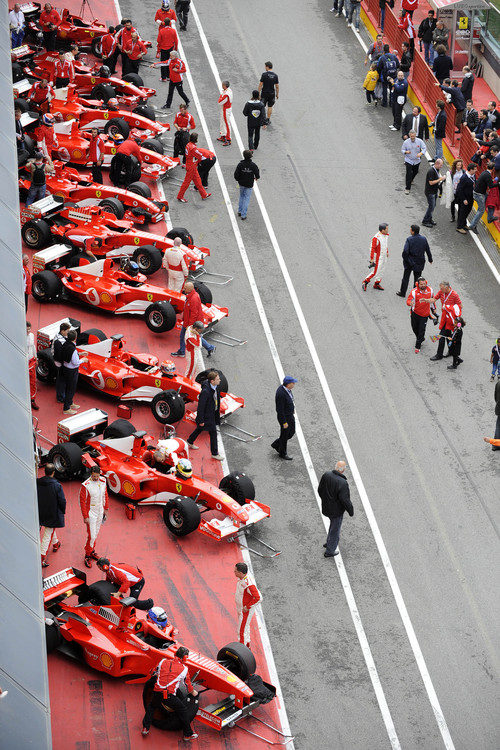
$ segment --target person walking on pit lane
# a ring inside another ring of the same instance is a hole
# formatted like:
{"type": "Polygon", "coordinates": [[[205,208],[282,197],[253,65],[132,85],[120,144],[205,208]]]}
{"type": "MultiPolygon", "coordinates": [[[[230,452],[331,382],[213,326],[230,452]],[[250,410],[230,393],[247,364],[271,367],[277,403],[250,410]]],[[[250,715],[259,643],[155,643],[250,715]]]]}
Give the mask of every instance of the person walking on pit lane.
{"type": "MultiPolygon", "coordinates": [[[[184,293],[186,297],[183,313],[183,324],[180,331],[179,348],[176,352],[171,352],[172,356],[185,357],[185,335],[187,328],[195,323],[195,321],[203,321],[203,313],[201,300],[199,295],[195,288],[194,283],[189,281],[184,284],[184,293]]],[[[206,349],[208,358],[215,351],[216,347],[210,344],[204,339],[202,339],[202,346],[206,349]]]]}
{"type": "Polygon", "coordinates": [[[233,93],[230,87],[230,81],[222,81],[222,91],[219,97],[218,102],[220,109],[220,135],[217,140],[221,142],[223,146],[227,146],[231,145],[231,134],[229,122],[232,110],[233,93]]]}
{"type": "Polygon", "coordinates": [[[373,268],[370,274],[366,277],[362,283],[363,291],[366,291],[367,287],[372,279],[375,278],[374,285],[374,289],[382,291],[385,289],[381,285],[382,272],[385,265],[386,261],[389,256],[388,245],[389,225],[386,223],[381,223],[377,234],[372,238],[371,245],[369,268],[373,268]]]}
{"type": "Polygon", "coordinates": [[[186,331],[185,339],[186,353],[186,367],[184,376],[192,380],[196,380],[197,375],[203,371],[204,367],[202,355],[202,332],[204,328],[204,324],[200,321],[195,321],[186,331]]]}
{"type": "Polygon", "coordinates": [[[91,474],[89,478],[82,483],[79,497],[82,516],[87,529],[87,538],[85,548],[85,558],[84,562],[86,567],[92,568],[92,560],[97,560],[101,557],[95,552],[95,545],[102,523],[106,520],[108,511],[109,505],[106,483],[106,479],[101,476],[101,471],[99,466],[94,465],[91,469],[91,474]]]}
{"type": "Polygon", "coordinates": [[[455,321],[455,325],[449,342],[449,355],[453,357],[452,364],[447,367],[448,370],[455,370],[464,360],[460,358],[461,348],[462,346],[463,330],[466,324],[463,318],[459,316],[455,321]]]}
{"type": "Polygon", "coordinates": [[[250,624],[256,610],[258,603],[262,601],[262,597],[256,585],[254,578],[249,574],[247,563],[240,562],[235,564],[234,573],[238,580],[236,588],[235,597],[236,607],[239,620],[238,631],[238,636],[239,642],[251,649],[250,634],[250,624]]]}
{"type": "Polygon", "coordinates": [[[432,255],[427,239],[420,233],[420,226],[415,224],[410,227],[411,234],[406,240],[402,254],[404,271],[400,291],[395,293],[401,297],[405,297],[409,281],[410,275],[413,271],[414,279],[415,286],[419,277],[421,277],[425,264],[425,260],[426,254],[430,264],[433,262],[432,255]]]}
{"type": "Polygon", "coordinates": [[[196,417],[196,429],[187,437],[187,442],[190,448],[198,449],[193,443],[203,431],[208,431],[210,438],[210,446],[212,458],[222,462],[223,458],[218,452],[217,425],[220,425],[220,375],[215,371],[209,371],[206,382],[204,382],[199,396],[196,417]]]}
{"type": "Polygon", "coordinates": [[[322,502],[322,513],[331,520],[326,542],[323,546],[325,547],[324,558],[333,557],[339,554],[338,546],[343,515],[346,510],[352,518],[354,511],[350,496],[349,484],[344,474],[346,467],[345,461],[337,461],[334,471],[327,471],[322,475],[318,488],[318,493],[322,502]]]}
{"type": "Polygon", "coordinates": [[[414,130],[410,130],[408,139],[404,140],[401,148],[404,158],[406,172],[405,179],[405,193],[409,194],[413,180],[418,173],[421,160],[427,149],[424,141],[418,138],[414,130]]]}
{"type": "Polygon", "coordinates": [[[194,131],[189,137],[189,141],[186,147],[186,174],[177,194],[177,201],[188,204],[188,200],[184,197],[185,193],[192,181],[204,201],[212,195],[205,190],[202,184],[198,170],[198,166],[203,157],[203,155],[197,146],[198,138],[198,134],[194,131]]]}
{"type": "Polygon", "coordinates": [[[429,302],[434,295],[433,289],[429,286],[425,278],[420,277],[408,296],[407,300],[407,304],[411,309],[410,319],[412,330],[416,337],[415,346],[415,354],[419,353],[423,342],[425,339],[426,326],[429,318],[433,319],[434,323],[437,323],[437,316],[435,316],[435,307],[429,302]]]}
{"type": "Polygon", "coordinates": [[[429,140],[429,124],[426,116],[421,114],[421,108],[418,106],[414,106],[411,114],[407,114],[404,118],[402,124],[402,134],[403,140],[407,139],[411,130],[415,132],[417,137],[423,141],[429,140]]]}
{"type": "MultiPolygon", "coordinates": [[[[170,52],[169,69],[169,88],[166,102],[162,109],[170,109],[172,102],[174,89],[175,89],[188,107],[190,102],[190,101],[183,89],[183,77],[186,70],[186,66],[184,62],[180,57],[178,51],[174,50],[170,52]]],[[[153,67],[159,64],[155,63],[149,67],[153,67]]]]}
{"type": "Polygon", "coordinates": [[[428,205],[426,212],[422,221],[422,224],[427,227],[432,227],[436,225],[432,217],[436,205],[438,194],[442,193],[442,183],[446,180],[446,176],[440,175],[439,170],[443,166],[443,162],[441,159],[437,159],[427,172],[424,190],[428,205]]]}
{"type": "Polygon", "coordinates": [[[491,352],[490,359],[490,364],[492,364],[492,371],[490,379],[492,383],[495,379],[495,374],[500,381],[500,338],[497,338],[496,342],[491,352]]]}
{"type": "Polygon", "coordinates": [[[447,280],[440,283],[440,290],[436,296],[430,299],[431,304],[435,304],[440,299],[442,306],[441,318],[439,325],[440,331],[440,335],[437,352],[435,356],[431,357],[431,361],[436,361],[440,360],[444,357],[450,356],[450,352],[444,353],[445,340],[450,338],[455,327],[456,320],[461,316],[462,310],[462,304],[458,293],[453,290],[447,280]]]}
{"type": "Polygon", "coordinates": [[[252,152],[249,150],[243,150],[243,159],[237,165],[233,176],[240,186],[240,195],[238,209],[238,215],[242,220],[246,220],[248,208],[253,189],[254,182],[260,178],[260,172],[258,166],[252,161],[252,152]]]}
{"type": "Polygon", "coordinates": [[[384,44],[384,54],[379,58],[377,67],[378,73],[379,71],[382,87],[382,107],[387,107],[387,92],[389,84],[389,79],[394,79],[399,65],[399,61],[395,52],[390,53],[390,48],[388,44],[384,44]]]}
{"type": "Polygon", "coordinates": [[[298,381],[291,376],[287,375],[276,391],[275,398],[275,402],[277,417],[280,427],[280,436],[270,446],[278,452],[279,457],[285,460],[294,460],[287,452],[287,442],[292,438],[295,433],[295,412],[294,399],[292,391],[295,385],[298,381]]]}
{"type": "Polygon", "coordinates": [[[265,64],[265,71],[261,76],[258,89],[262,103],[267,107],[267,116],[265,124],[267,125],[270,123],[273,107],[279,96],[279,80],[278,76],[273,70],[273,65],[271,61],[267,61],[265,64]]]}
{"type": "Polygon", "coordinates": [[[255,89],[252,93],[252,98],[246,102],[243,110],[243,114],[247,119],[248,141],[248,147],[251,152],[257,149],[260,141],[260,132],[261,126],[266,127],[265,122],[265,105],[259,98],[259,92],[255,89]]]}
{"type": "Polygon", "coordinates": [[[179,22],[179,27],[182,32],[187,30],[188,17],[190,6],[191,0],[177,0],[176,9],[178,14],[179,22]]]}
{"type": "Polygon", "coordinates": [[[44,530],[41,540],[41,561],[42,567],[48,567],[47,555],[51,544],[54,553],[62,546],[57,536],[56,530],[65,526],[66,499],[61,484],[54,478],[55,470],[54,464],[48,463],[45,467],[45,476],[37,478],[37,491],[39,524],[44,530]]]}

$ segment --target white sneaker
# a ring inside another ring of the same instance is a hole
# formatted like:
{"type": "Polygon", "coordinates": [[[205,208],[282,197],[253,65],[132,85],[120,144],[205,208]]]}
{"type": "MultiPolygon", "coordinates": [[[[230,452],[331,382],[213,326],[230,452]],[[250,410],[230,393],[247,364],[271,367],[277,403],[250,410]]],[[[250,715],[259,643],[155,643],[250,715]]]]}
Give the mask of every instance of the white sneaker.
{"type": "Polygon", "coordinates": [[[224,459],[224,457],[218,454],[216,455],[212,455],[212,458],[219,461],[223,461],[224,459]]]}
{"type": "Polygon", "coordinates": [[[188,442],[187,443],[190,449],[197,450],[199,449],[199,446],[192,444],[188,442]]]}

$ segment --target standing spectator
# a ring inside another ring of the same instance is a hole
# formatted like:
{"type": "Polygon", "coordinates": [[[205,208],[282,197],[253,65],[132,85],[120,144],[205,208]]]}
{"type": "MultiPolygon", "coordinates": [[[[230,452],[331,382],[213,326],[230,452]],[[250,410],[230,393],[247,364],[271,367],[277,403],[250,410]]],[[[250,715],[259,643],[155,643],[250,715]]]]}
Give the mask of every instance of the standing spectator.
{"type": "Polygon", "coordinates": [[[422,41],[424,48],[424,52],[425,62],[432,67],[434,61],[434,57],[433,34],[436,27],[435,10],[429,10],[426,18],[423,19],[418,28],[418,38],[422,41]]]}
{"type": "MultiPolygon", "coordinates": [[[[194,324],[195,321],[204,321],[202,305],[200,297],[193,283],[189,281],[184,284],[184,293],[186,296],[183,313],[183,324],[180,333],[179,348],[176,352],[172,352],[173,356],[185,357],[185,334],[188,327],[194,324]]],[[[215,350],[215,346],[211,345],[203,338],[202,343],[208,354],[208,358],[215,350]]]]}
{"type": "Polygon", "coordinates": [[[130,37],[130,40],[124,42],[122,50],[126,55],[128,59],[128,73],[138,74],[140,61],[147,53],[147,49],[144,43],[141,41],[137,32],[133,32],[130,37]]]}
{"type": "Polygon", "coordinates": [[[199,147],[197,147],[202,157],[198,164],[198,173],[200,177],[201,182],[204,188],[208,188],[208,179],[209,173],[217,161],[215,153],[210,151],[210,150],[199,147]]]}
{"type": "Polygon", "coordinates": [[[185,203],[189,201],[183,197],[192,180],[203,200],[211,196],[211,193],[207,193],[201,182],[198,170],[198,164],[202,159],[202,155],[197,146],[198,134],[194,132],[189,136],[189,141],[186,147],[186,174],[183,182],[180,187],[176,200],[185,203]]]}
{"type": "Polygon", "coordinates": [[[381,223],[377,234],[372,238],[371,245],[369,268],[373,268],[370,274],[366,277],[362,283],[363,290],[366,291],[368,285],[373,278],[375,278],[374,284],[374,288],[383,291],[384,289],[381,284],[382,271],[389,256],[388,245],[389,225],[386,223],[381,223]]]}
{"type": "Polygon", "coordinates": [[[223,146],[229,146],[231,143],[231,134],[229,120],[231,115],[233,94],[230,85],[230,81],[222,81],[222,91],[219,97],[218,102],[220,109],[220,135],[217,140],[222,142],[223,146]]]}
{"type": "Polygon", "coordinates": [[[488,104],[488,119],[489,127],[496,131],[500,129],[500,113],[496,108],[497,104],[496,101],[490,101],[488,104]]]}
{"type": "Polygon", "coordinates": [[[162,6],[156,12],[154,21],[160,26],[167,20],[171,22],[177,22],[177,18],[176,11],[170,7],[170,0],[162,0],[162,6]]]}
{"type": "MultiPolygon", "coordinates": [[[[204,324],[200,321],[195,321],[192,325],[187,328],[185,336],[186,356],[186,367],[184,376],[192,380],[196,380],[197,375],[204,370],[204,366],[201,349],[202,349],[202,332],[204,328],[204,324]]],[[[197,448],[197,446],[192,447],[197,448]]]]}
{"type": "Polygon", "coordinates": [[[259,98],[259,91],[253,90],[251,99],[244,104],[243,114],[247,119],[247,123],[249,150],[253,151],[257,149],[260,141],[260,132],[261,126],[266,127],[265,106],[263,102],[259,98]]]}
{"type": "Polygon", "coordinates": [[[166,270],[168,275],[168,288],[173,291],[181,293],[189,272],[184,253],[181,249],[182,242],[180,238],[176,236],[172,247],[167,249],[164,254],[162,264],[166,270]]]}
{"type": "Polygon", "coordinates": [[[223,458],[218,452],[217,427],[220,423],[220,376],[218,372],[211,370],[207,376],[207,380],[203,383],[200,395],[198,401],[198,406],[196,414],[196,429],[187,437],[187,442],[190,448],[197,448],[193,443],[203,431],[208,431],[210,438],[210,447],[212,458],[222,462],[223,458]]]}
{"type": "Polygon", "coordinates": [[[459,182],[464,173],[463,162],[461,159],[454,159],[450,172],[451,186],[451,222],[454,222],[456,217],[456,207],[458,204],[456,198],[456,193],[459,182]]]}
{"type": "MultiPolygon", "coordinates": [[[[433,62],[432,69],[439,83],[442,84],[444,80],[450,77],[450,72],[453,68],[453,62],[451,57],[447,53],[445,46],[439,43],[435,49],[436,55],[433,62]]],[[[435,35],[437,28],[434,33],[435,35]]]]}
{"type": "Polygon", "coordinates": [[[497,338],[496,342],[491,352],[490,360],[490,364],[492,364],[492,371],[490,381],[493,382],[495,378],[495,375],[497,375],[497,379],[500,380],[500,338],[497,338]]]}
{"type": "Polygon", "coordinates": [[[184,165],[186,160],[185,151],[189,139],[189,130],[193,131],[196,126],[193,116],[189,113],[187,105],[184,103],[179,104],[179,110],[175,116],[174,121],[174,127],[176,131],[174,138],[174,146],[173,157],[175,158],[182,155],[184,165]]]}
{"type": "Polygon", "coordinates": [[[418,0],[402,0],[401,6],[403,15],[409,15],[413,19],[413,14],[418,7],[418,0]]]}
{"type": "Polygon", "coordinates": [[[442,142],[446,134],[446,129],[447,115],[445,111],[445,102],[442,100],[436,100],[437,111],[436,116],[432,125],[434,132],[434,141],[435,145],[436,159],[442,159],[444,158],[442,142]]]}
{"type": "Polygon", "coordinates": [[[470,162],[466,171],[459,180],[455,194],[455,200],[458,206],[458,214],[456,231],[462,234],[467,234],[467,229],[466,224],[468,215],[472,209],[475,178],[477,167],[476,163],[470,162]]]}
{"type": "Polygon", "coordinates": [[[473,133],[477,127],[479,120],[479,115],[477,110],[473,106],[473,101],[469,98],[466,103],[466,109],[463,114],[463,122],[469,129],[473,133]]]}
{"type": "Polygon", "coordinates": [[[37,386],[36,374],[37,356],[36,347],[34,337],[34,335],[31,330],[31,322],[26,322],[27,342],[27,348],[28,366],[29,382],[31,405],[32,410],[39,410],[39,406],[36,402],[37,386]]]}
{"type": "Polygon", "coordinates": [[[77,336],[77,332],[73,329],[69,331],[64,344],[61,349],[62,370],[64,382],[65,397],[63,407],[63,414],[75,414],[80,407],[76,404],[72,402],[76,391],[79,373],[79,365],[86,360],[80,358],[75,344],[77,336]]]}
{"type": "Polygon", "coordinates": [[[488,128],[488,121],[489,123],[488,116],[489,114],[487,109],[481,109],[480,113],[478,113],[478,124],[477,124],[474,132],[475,136],[479,139],[483,138],[484,134],[488,128]]]}
{"type": "Polygon", "coordinates": [[[379,0],[379,7],[380,13],[379,26],[382,33],[384,30],[386,7],[386,6],[389,2],[390,5],[390,0],[379,0]]]}
{"type": "Polygon", "coordinates": [[[278,76],[273,70],[273,65],[271,61],[267,61],[265,64],[265,71],[261,76],[258,88],[261,100],[266,107],[267,105],[267,111],[266,126],[270,123],[271,116],[274,104],[279,97],[279,80],[278,76]]]}
{"type": "Polygon", "coordinates": [[[392,87],[392,102],[393,124],[389,126],[392,131],[399,131],[401,128],[402,116],[403,108],[407,100],[408,83],[404,76],[403,70],[398,70],[396,79],[387,79],[392,87]]]}
{"type": "Polygon", "coordinates": [[[410,130],[409,137],[403,142],[401,150],[404,156],[405,167],[406,171],[405,182],[405,193],[409,194],[413,180],[418,173],[421,160],[427,149],[425,143],[419,138],[417,138],[415,130],[410,130]]]}
{"type": "Polygon", "coordinates": [[[434,295],[432,288],[428,285],[425,278],[420,277],[408,296],[407,300],[407,304],[411,309],[411,315],[410,317],[412,330],[416,337],[415,346],[415,354],[419,353],[423,342],[425,338],[427,320],[431,318],[437,323],[437,317],[434,316],[435,309],[430,302],[434,295]]]}
{"type": "Polygon", "coordinates": [[[410,71],[413,60],[413,55],[408,42],[403,42],[402,47],[402,54],[400,64],[400,71],[402,71],[405,79],[407,80],[409,76],[410,71]]]}
{"type": "Polygon", "coordinates": [[[384,44],[384,53],[379,59],[377,69],[381,78],[382,88],[382,106],[387,107],[387,91],[389,84],[389,80],[394,78],[399,65],[399,61],[395,52],[390,53],[390,48],[388,44],[384,44]]]}
{"type": "Polygon", "coordinates": [[[410,229],[411,234],[406,240],[402,254],[404,271],[400,291],[395,293],[401,297],[405,297],[409,281],[410,275],[413,271],[414,279],[414,284],[416,287],[418,278],[422,275],[425,265],[425,258],[428,258],[430,265],[433,261],[432,254],[427,239],[421,234],[419,225],[413,224],[410,229]]]}
{"type": "Polygon", "coordinates": [[[52,345],[52,352],[55,366],[57,371],[56,378],[56,401],[63,404],[65,400],[65,384],[62,355],[62,348],[66,342],[71,326],[68,322],[61,322],[59,331],[54,338],[52,345]]]}
{"type": "Polygon", "coordinates": [[[442,193],[442,183],[446,180],[446,176],[442,176],[439,171],[443,165],[443,161],[440,159],[436,159],[434,163],[427,172],[424,191],[427,200],[428,206],[422,222],[423,225],[427,227],[432,227],[436,225],[432,217],[436,205],[438,193],[442,193]]]}
{"type": "Polygon", "coordinates": [[[176,31],[171,25],[170,19],[166,18],[163,22],[159,29],[157,40],[157,57],[160,57],[160,61],[167,61],[167,65],[161,66],[160,69],[162,81],[166,81],[169,77],[169,67],[168,62],[170,59],[170,53],[173,51],[178,50],[178,36],[176,31]]]}
{"type": "MultiPolygon", "coordinates": [[[[355,30],[359,32],[360,28],[360,20],[361,0],[350,0],[350,9],[348,17],[348,26],[352,27],[354,19],[354,24],[355,30]]],[[[410,0],[403,0],[406,2],[410,0]]],[[[417,2],[419,1],[415,0],[417,2]]]]}
{"type": "Polygon", "coordinates": [[[235,564],[234,573],[238,581],[236,588],[235,598],[236,606],[239,622],[238,626],[239,642],[251,648],[250,635],[250,624],[255,612],[258,603],[263,599],[257,587],[254,579],[248,572],[248,567],[246,563],[239,562],[235,564]]]}
{"type": "Polygon", "coordinates": [[[471,71],[469,66],[464,66],[462,70],[464,74],[461,85],[461,92],[465,100],[472,100],[473,89],[475,80],[473,73],[471,71]]]}
{"type": "MultiPolygon", "coordinates": [[[[489,190],[486,200],[487,218],[487,222],[491,223],[495,221],[495,212],[500,210],[500,188],[498,182],[489,190]]],[[[498,166],[492,174],[496,176],[500,171],[500,166],[498,157],[494,160],[497,162],[498,166]]]]}
{"type": "Polygon", "coordinates": [[[240,194],[238,210],[238,215],[242,220],[246,220],[248,208],[255,180],[260,179],[260,174],[258,166],[252,161],[252,152],[249,150],[243,150],[243,159],[237,165],[233,176],[240,186],[240,194]]]}
{"type": "Polygon", "coordinates": [[[418,106],[413,106],[412,113],[405,116],[402,123],[402,134],[403,140],[409,137],[410,130],[413,130],[418,138],[423,141],[427,140],[429,137],[429,124],[426,116],[421,114],[421,108],[418,106]]]}
{"type": "Polygon", "coordinates": [[[434,49],[437,55],[439,53],[438,48],[442,45],[447,53],[448,49],[448,43],[449,31],[442,20],[438,19],[436,23],[436,26],[433,32],[433,39],[434,49]]]}
{"type": "Polygon", "coordinates": [[[287,442],[292,438],[295,433],[295,412],[294,399],[292,391],[295,385],[298,381],[293,376],[286,375],[283,379],[282,385],[279,386],[275,394],[275,402],[277,417],[280,427],[280,436],[270,446],[277,451],[280,458],[288,461],[293,459],[287,452],[287,442]]]}
{"type": "Polygon", "coordinates": [[[102,64],[109,69],[111,75],[115,74],[117,60],[119,52],[116,39],[115,38],[115,27],[109,25],[107,33],[102,36],[100,44],[102,59],[102,64]]]}
{"type": "Polygon", "coordinates": [[[28,304],[29,296],[32,290],[32,273],[30,269],[29,256],[23,253],[22,263],[23,279],[24,290],[25,306],[26,313],[28,309],[28,304]]]}
{"type": "Polygon", "coordinates": [[[367,65],[370,60],[370,63],[377,62],[380,57],[383,53],[383,36],[380,32],[376,37],[375,41],[369,46],[367,51],[364,64],[367,65]]]}
{"type": "Polygon", "coordinates": [[[484,213],[486,206],[486,199],[488,190],[498,185],[498,177],[493,178],[489,170],[487,169],[481,173],[475,182],[473,193],[473,199],[477,204],[477,210],[470,223],[469,230],[477,234],[477,226],[484,213]]]}
{"type": "Polygon", "coordinates": [[[366,75],[364,80],[363,87],[365,91],[368,104],[374,101],[376,106],[378,102],[374,92],[379,79],[379,75],[377,71],[377,62],[372,62],[369,70],[366,75]]]}
{"type": "Polygon", "coordinates": [[[177,0],[176,9],[178,14],[179,22],[179,26],[180,30],[185,31],[187,30],[188,17],[190,5],[191,0],[177,0]]]}
{"type": "Polygon", "coordinates": [[[57,28],[61,22],[61,18],[55,9],[48,3],[46,3],[43,10],[40,15],[39,20],[39,24],[42,30],[43,38],[43,45],[47,51],[51,51],[55,49],[55,46],[57,34],[57,28]]]}
{"type": "Polygon", "coordinates": [[[344,511],[348,512],[349,516],[353,517],[354,511],[350,496],[349,484],[344,474],[346,467],[345,461],[337,461],[334,470],[323,473],[318,486],[318,493],[322,503],[322,514],[330,519],[330,525],[325,546],[324,558],[333,557],[339,554],[338,546],[344,511]]]}
{"type": "Polygon", "coordinates": [[[39,200],[45,197],[46,193],[46,174],[54,174],[54,169],[51,163],[46,163],[42,151],[36,151],[33,159],[28,160],[24,168],[30,172],[31,178],[30,186],[28,192],[25,203],[26,207],[39,200]]]}
{"type": "Polygon", "coordinates": [[[455,120],[456,133],[460,133],[461,126],[466,105],[466,100],[458,86],[458,81],[454,80],[452,83],[448,77],[440,87],[442,90],[449,94],[450,100],[456,111],[455,120]]]}
{"type": "MultiPolygon", "coordinates": [[[[436,296],[429,299],[431,304],[435,304],[440,299],[442,307],[441,318],[439,324],[439,331],[440,335],[437,352],[435,356],[431,357],[431,361],[437,361],[443,358],[443,353],[446,339],[450,337],[454,329],[457,318],[461,316],[462,310],[462,304],[458,293],[453,290],[447,280],[440,283],[440,290],[436,296]]],[[[444,357],[450,356],[449,352],[444,357]]]]}
{"type": "Polygon", "coordinates": [[[98,128],[91,128],[91,136],[88,147],[88,160],[92,166],[92,180],[97,183],[102,184],[103,182],[102,166],[104,159],[105,142],[103,137],[100,134],[98,128]]]}
{"type": "Polygon", "coordinates": [[[178,52],[174,50],[170,53],[169,70],[169,89],[166,103],[161,109],[170,109],[174,91],[175,89],[188,107],[190,102],[183,89],[183,76],[186,71],[186,64],[181,60],[178,52]]]}
{"type": "Polygon", "coordinates": [[[9,14],[9,24],[11,35],[11,46],[14,48],[21,46],[24,38],[25,28],[25,18],[19,4],[15,3],[13,10],[9,14]]]}
{"type": "Polygon", "coordinates": [[[462,317],[458,317],[455,321],[455,325],[449,343],[449,356],[453,356],[452,364],[447,367],[448,370],[455,370],[463,361],[460,357],[463,334],[463,329],[466,324],[462,317]]]}
{"type": "Polygon", "coordinates": [[[47,555],[51,543],[53,552],[57,552],[61,546],[56,530],[65,526],[66,500],[62,486],[55,478],[55,465],[48,462],[45,467],[45,476],[37,478],[37,492],[39,523],[40,527],[45,527],[41,540],[41,567],[48,567],[47,555]]]}
{"type": "Polygon", "coordinates": [[[81,484],[79,498],[82,515],[87,528],[87,536],[85,548],[85,558],[84,562],[86,567],[92,568],[92,560],[97,560],[101,557],[95,552],[95,545],[102,523],[106,521],[109,505],[106,483],[106,479],[101,476],[100,466],[92,465],[90,477],[81,484]]]}

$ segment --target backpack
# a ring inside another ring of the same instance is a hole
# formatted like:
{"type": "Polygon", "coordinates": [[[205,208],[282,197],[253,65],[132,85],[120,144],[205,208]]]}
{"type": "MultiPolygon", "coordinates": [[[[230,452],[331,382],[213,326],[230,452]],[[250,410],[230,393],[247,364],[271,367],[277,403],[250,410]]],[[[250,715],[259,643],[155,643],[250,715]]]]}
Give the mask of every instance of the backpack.
{"type": "Polygon", "coordinates": [[[397,62],[392,54],[391,57],[386,58],[384,62],[384,73],[385,77],[394,77],[397,69],[397,62]]]}

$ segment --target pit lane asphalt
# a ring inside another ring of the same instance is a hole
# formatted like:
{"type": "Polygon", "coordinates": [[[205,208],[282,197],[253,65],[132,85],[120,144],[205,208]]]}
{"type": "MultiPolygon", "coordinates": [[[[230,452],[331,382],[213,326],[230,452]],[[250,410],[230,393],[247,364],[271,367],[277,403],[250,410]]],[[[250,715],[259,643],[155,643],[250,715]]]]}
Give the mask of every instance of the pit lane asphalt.
{"type": "MultiPolygon", "coordinates": [[[[251,3],[222,1],[216,7],[202,0],[196,6],[222,77],[229,77],[235,95],[233,109],[243,136],[247,128],[240,110],[259,79],[265,59],[272,59],[280,80],[281,98],[254,158],[260,168],[262,193],[371,501],[456,748],[498,748],[498,584],[498,460],[480,438],[494,430],[493,384],[489,382],[489,352],[499,329],[498,287],[471,240],[457,235],[446,210],[436,209],[437,228],[426,231],[436,262],[425,271],[434,288],[445,277],[461,295],[466,322],[462,367],[451,374],[444,363],[428,362],[436,347],[427,340],[420,356],[415,357],[406,306],[395,295],[402,273],[400,254],[410,224],[424,216],[423,165],[411,195],[405,197],[399,135],[389,132],[390,113],[367,108],[361,86],[365,71],[362,51],[343,21],[331,18],[326,2],[251,3]],[[370,239],[381,220],[391,223],[390,256],[384,279],[385,293],[361,292],[370,239]]],[[[177,187],[164,182],[174,225],[187,225],[197,242],[213,249],[208,268],[236,275],[230,287],[214,287],[214,302],[229,306],[231,317],[222,330],[249,340],[246,348],[230,349],[219,345],[213,363],[228,375],[231,390],[246,397],[247,408],[234,422],[265,437],[249,446],[225,439],[231,469],[241,468],[254,478],[259,498],[272,505],[273,517],[259,535],[284,550],[276,561],[253,560],[264,599],[264,612],[297,748],[387,748],[389,743],[333,561],[322,558],[323,526],[296,442],[289,446],[295,462],[281,463],[268,446],[276,434],[273,394],[278,381],[213,171],[210,202],[203,203],[189,190],[187,207],[175,202],[177,187]]],[[[355,518],[345,520],[341,538],[342,554],[402,748],[435,748],[443,744],[365,516],[351,480],[355,518]]],[[[285,369],[301,379],[295,390],[297,408],[318,475],[344,456],[260,214],[253,196],[242,233],[285,369]]],[[[182,41],[213,137],[218,135],[217,89],[192,18],[182,41]]],[[[120,2],[123,14],[131,14],[144,36],[154,39],[154,2],[142,5],[120,2]]],[[[232,173],[240,157],[235,145],[216,149],[231,194],[238,200],[232,173]]],[[[157,73],[140,66],[147,83],[157,79],[157,73]]]]}

